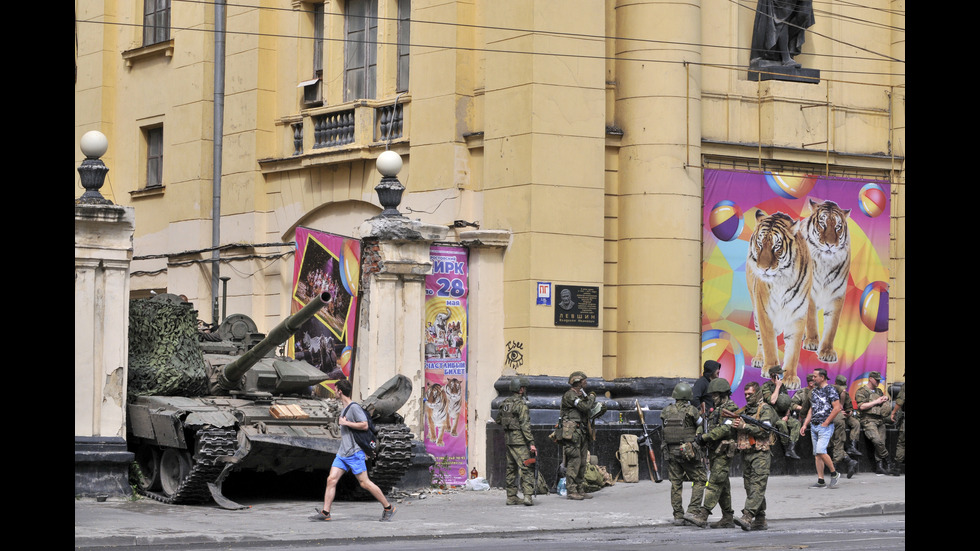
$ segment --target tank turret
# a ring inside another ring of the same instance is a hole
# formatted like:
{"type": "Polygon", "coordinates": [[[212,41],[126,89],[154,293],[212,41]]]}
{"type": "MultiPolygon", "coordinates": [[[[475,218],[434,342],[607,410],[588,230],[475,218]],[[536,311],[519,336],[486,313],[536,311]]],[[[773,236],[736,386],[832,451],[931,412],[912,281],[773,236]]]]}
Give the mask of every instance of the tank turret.
{"type": "Polygon", "coordinates": [[[324,293],[312,300],[297,313],[287,318],[269,332],[267,336],[235,359],[224,364],[231,356],[223,355],[204,355],[212,368],[211,393],[284,394],[295,393],[328,379],[327,375],[304,361],[281,361],[269,356],[271,352],[284,343],[292,336],[330,300],[329,293],[324,293]],[[248,377],[249,371],[258,371],[248,377]]]}

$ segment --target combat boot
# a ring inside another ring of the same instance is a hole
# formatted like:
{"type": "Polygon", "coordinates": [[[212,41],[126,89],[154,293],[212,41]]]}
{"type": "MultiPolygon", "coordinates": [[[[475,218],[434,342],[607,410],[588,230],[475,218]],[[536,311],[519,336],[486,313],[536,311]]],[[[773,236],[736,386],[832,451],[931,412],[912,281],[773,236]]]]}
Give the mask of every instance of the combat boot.
{"type": "Polygon", "coordinates": [[[787,447],[785,452],[785,456],[789,458],[798,460],[802,458],[796,453],[795,448],[795,443],[791,443],[789,447],[787,447]]]}
{"type": "Polygon", "coordinates": [[[688,513],[683,516],[684,520],[698,527],[703,528],[707,527],[707,519],[710,513],[707,509],[701,507],[694,513],[688,513]]]}
{"type": "Polygon", "coordinates": [[[672,522],[674,526],[681,526],[685,525],[685,521],[683,516],[675,516],[672,522]]]}
{"type": "Polygon", "coordinates": [[[519,505],[523,502],[516,495],[514,496],[508,496],[507,498],[506,505],[519,505]]]}
{"type": "Polygon", "coordinates": [[[876,463],[876,471],[875,469],[876,474],[886,475],[889,474],[885,461],[886,460],[878,460],[876,463]]]}
{"type": "Polygon", "coordinates": [[[857,448],[855,440],[851,440],[848,445],[846,449],[846,453],[851,456],[857,457],[861,457],[863,455],[857,448]]]}
{"type": "Polygon", "coordinates": [[[570,490],[567,494],[567,499],[574,500],[582,500],[586,499],[583,495],[576,492],[572,492],[570,490]]]}
{"type": "Polygon", "coordinates": [[[851,479],[857,471],[858,467],[858,463],[855,459],[847,458],[846,473],[848,479],[851,479]]]}
{"type": "Polygon", "coordinates": [[[901,476],[904,464],[896,461],[892,463],[890,473],[894,476],[901,476]]]}
{"type": "Polygon", "coordinates": [[[751,530],[755,531],[758,530],[767,530],[768,526],[765,515],[759,513],[753,520],[751,524],[751,530]]]}
{"type": "Polygon", "coordinates": [[[589,492],[583,491],[581,493],[583,499],[593,499],[593,497],[589,492]]]}
{"type": "Polygon", "coordinates": [[[526,493],[523,500],[523,504],[526,506],[533,506],[534,502],[532,496],[526,493]]]}
{"type": "Polygon", "coordinates": [[[735,518],[734,521],[736,523],[745,531],[751,531],[752,522],[754,521],[754,516],[747,511],[743,511],[743,515],[739,518],[735,518]]]}
{"type": "Polygon", "coordinates": [[[735,526],[733,513],[723,513],[723,516],[717,521],[709,524],[710,528],[734,528],[735,526]]]}

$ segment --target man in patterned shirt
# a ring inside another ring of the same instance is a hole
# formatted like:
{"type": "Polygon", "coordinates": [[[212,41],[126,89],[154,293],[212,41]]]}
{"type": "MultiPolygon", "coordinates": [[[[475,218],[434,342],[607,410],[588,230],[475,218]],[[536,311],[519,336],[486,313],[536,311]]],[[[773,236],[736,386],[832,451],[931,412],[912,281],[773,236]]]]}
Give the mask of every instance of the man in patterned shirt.
{"type": "Polygon", "coordinates": [[[834,419],[841,410],[839,396],[833,385],[828,384],[826,369],[818,368],[814,372],[814,388],[810,395],[810,409],[800,431],[801,436],[805,434],[806,427],[812,424],[811,433],[818,481],[809,487],[814,489],[827,488],[836,488],[840,478],[840,474],[836,472],[833,462],[827,451],[834,429],[833,423],[834,419]],[[824,467],[828,467],[831,480],[829,485],[824,483],[824,467]]]}

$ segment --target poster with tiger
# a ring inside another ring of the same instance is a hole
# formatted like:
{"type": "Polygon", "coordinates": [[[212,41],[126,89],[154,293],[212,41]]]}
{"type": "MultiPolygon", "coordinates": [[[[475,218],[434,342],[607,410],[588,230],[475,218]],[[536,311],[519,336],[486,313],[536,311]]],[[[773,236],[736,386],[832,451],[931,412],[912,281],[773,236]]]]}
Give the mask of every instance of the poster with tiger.
{"type": "Polygon", "coordinates": [[[887,374],[887,353],[890,215],[890,184],[886,181],[765,172],[704,171],[702,326],[702,361],[712,359],[722,363],[722,374],[732,385],[736,402],[744,398],[738,389],[749,381],[766,382],[770,366],[782,366],[784,385],[792,391],[806,385],[806,376],[818,367],[826,368],[831,379],[844,374],[852,394],[874,370],[887,374]]]}

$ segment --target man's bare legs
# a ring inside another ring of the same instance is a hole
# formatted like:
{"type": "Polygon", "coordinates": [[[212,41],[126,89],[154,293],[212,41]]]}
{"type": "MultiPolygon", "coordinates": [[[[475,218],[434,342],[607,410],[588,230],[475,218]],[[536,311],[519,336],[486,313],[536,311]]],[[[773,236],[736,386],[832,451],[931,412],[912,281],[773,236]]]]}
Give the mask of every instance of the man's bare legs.
{"type": "MultiPolygon", "coordinates": [[[[337,484],[346,471],[337,467],[332,467],[327,480],[327,484],[324,497],[323,511],[329,513],[332,502],[335,497],[337,484]]],[[[355,475],[361,487],[367,491],[379,502],[386,508],[390,508],[390,502],[388,501],[379,487],[369,479],[367,471],[355,475]]]]}

